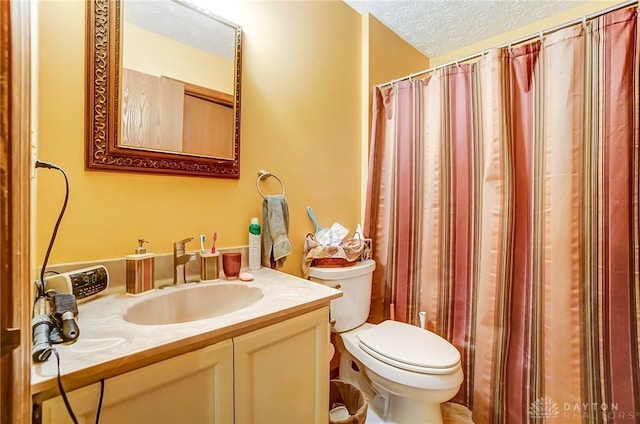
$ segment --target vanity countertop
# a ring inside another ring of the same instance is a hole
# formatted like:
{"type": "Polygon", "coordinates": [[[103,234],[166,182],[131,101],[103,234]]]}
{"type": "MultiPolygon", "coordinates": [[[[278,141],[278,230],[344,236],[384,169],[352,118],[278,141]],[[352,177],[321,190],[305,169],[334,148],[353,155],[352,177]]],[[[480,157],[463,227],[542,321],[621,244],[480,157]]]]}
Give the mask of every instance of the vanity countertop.
{"type": "MultiPolygon", "coordinates": [[[[251,272],[255,277],[253,281],[246,283],[238,281],[228,282],[223,279],[218,282],[193,284],[193,285],[229,283],[250,285],[262,289],[264,296],[251,306],[234,312],[206,319],[177,324],[155,325],[136,325],[122,319],[126,309],[136,303],[154,296],[160,296],[171,290],[189,290],[191,285],[177,289],[172,288],[159,290],[137,297],[131,297],[121,293],[104,295],[79,305],[78,322],[81,334],[75,343],[54,345],[60,356],[60,370],[66,391],[106,378],[258,329],[329,304],[330,300],[343,296],[341,291],[294,276],[266,268],[251,272]]],[[[57,367],[55,355],[51,354],[47,362],[32,365],[31,380],[32,394],[46,398],[57,394],[57,367]]]]}

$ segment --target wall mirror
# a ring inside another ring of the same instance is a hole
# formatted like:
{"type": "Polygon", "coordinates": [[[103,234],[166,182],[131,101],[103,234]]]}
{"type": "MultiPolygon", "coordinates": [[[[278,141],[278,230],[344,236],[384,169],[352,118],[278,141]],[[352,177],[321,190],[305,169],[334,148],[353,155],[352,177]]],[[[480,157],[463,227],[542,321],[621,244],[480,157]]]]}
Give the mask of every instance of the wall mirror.
{"type": "Polygon", "coordinates": [[[112,171],[139,172],[231,178],[239,178],[240,129],[241,33],[239,26],[181,0],[140,1],[136,0],[92,0],[87,3],[87,109],[85,165],[87,169],[112,171]]]}

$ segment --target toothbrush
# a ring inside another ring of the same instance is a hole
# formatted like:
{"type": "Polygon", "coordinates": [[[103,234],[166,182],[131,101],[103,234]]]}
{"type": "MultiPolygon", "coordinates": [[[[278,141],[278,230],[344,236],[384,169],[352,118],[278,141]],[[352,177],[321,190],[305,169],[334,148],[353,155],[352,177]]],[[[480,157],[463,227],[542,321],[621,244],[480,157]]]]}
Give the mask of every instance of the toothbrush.
{"type": "Polygon", "coordinates": [[[205,244],[205,235],[200,235],[201,253],[204,254],[206,253],[205,244]]]}
{"type": "Polygon", "coordinates": [[[212,250],[211,248],[211,253],[215,253],[216,252],[216,248],[215,246],[217,238],[217,232],[214,232],[212,237],[213,241],[212,250]]]}

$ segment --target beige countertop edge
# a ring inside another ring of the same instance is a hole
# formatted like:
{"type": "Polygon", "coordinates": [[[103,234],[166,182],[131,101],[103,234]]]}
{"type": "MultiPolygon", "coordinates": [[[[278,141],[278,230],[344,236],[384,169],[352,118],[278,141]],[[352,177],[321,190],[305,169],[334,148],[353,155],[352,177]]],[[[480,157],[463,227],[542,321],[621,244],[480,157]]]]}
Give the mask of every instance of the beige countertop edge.
{"type": "MultiPolygon", "coordinates": [[[[63,387],[67,392],[99,381],[104,378],[109,378],[186,353],[250,332],[329,305],[332,299],[339,298],[342,293],[329,296],[248,320],[238,322],[229,326],[218,328],[141,351],[100,363],[66,374],[62,376],[63,387]]],[[[56,377],[31,385],[31,391],[34,401],[38,402],[59,395],[56,377]]],[[[53,354],[50,360],[55,360],[53,354]]]]}

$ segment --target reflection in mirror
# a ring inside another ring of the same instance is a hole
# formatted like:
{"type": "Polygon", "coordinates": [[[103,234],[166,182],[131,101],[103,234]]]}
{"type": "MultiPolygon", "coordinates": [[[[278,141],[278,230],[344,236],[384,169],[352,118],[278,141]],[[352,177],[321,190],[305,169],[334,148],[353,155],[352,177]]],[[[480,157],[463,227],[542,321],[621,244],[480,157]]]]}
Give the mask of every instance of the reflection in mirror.
{"type": "Polygon", "coordinates": [[[87,104],[91,119],[88,123],[86,165],[88,169],[100,169],[214,176],[239,178],[240,60],[241,31],[238,26],[180,0],[93,0],[88,3],[88,44],[89,52],[87,65],[89,85],[87,104]]]}
{"type": "Polygon", "coordinates": [[[233,159],[233,113],[235,28],[203,11],[177,1],[161,1],[145,2],[138,0],[124,0],[122,104],[122,124],[119,142],[123,146],[233,159]]]}

